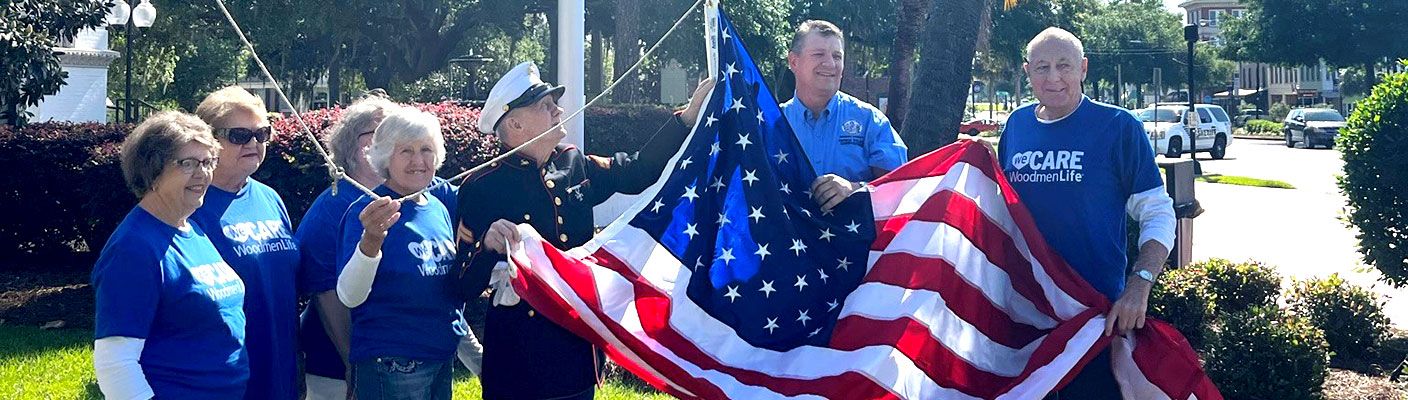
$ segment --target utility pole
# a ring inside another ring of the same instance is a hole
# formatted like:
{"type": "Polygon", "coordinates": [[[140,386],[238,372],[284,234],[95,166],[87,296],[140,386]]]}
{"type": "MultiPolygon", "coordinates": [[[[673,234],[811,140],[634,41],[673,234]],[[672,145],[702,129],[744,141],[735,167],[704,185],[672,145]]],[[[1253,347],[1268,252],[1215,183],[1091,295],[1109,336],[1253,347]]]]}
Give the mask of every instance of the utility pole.
{"type": "Polygon", "coordinates": [[[1119,106],[1123,107],[1123,93],[1122,70],[1122,63],[1117,63],[1116,66],[1117,74],[1117,78],[1115,94],[1115,104],[1119,106]]]}
{"type": "Polygon", "coordinates": [[[1184,26],[1184,36],[1187,43],[1187,60],[1188,106],[1190,111],[1195,110],[1195,88],[1194,71],[1195,43],[1199,40],[1198,25],[1194,24],[1189,24],[1184,26]]]}

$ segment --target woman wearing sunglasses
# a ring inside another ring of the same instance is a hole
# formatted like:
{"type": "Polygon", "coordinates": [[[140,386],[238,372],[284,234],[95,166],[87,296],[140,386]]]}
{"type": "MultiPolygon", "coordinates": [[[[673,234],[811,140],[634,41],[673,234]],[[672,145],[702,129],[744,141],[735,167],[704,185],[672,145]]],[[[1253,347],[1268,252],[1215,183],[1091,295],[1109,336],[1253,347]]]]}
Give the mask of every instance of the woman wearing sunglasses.
{"type": "Polygon", "coordinates": [[[94,366],[99,388],[107,399],[242,399],[250,371],[243,343],[246,326],[244,310],[245,286],[208,239],[221,233],[206,230],[188,219],[203,202],[221,147],[206,124],[192,115],[175,112],[162,112],[145,119],[122,144],[120,162],[126,184],[141,199],[110,236],[91,274],[96,303],[95,322],[94,366]]]}
{"type": "Polygon", "coordinates": [[[244,308],[247,321],[246,339],[250,376],[246,399],[292,400],[298,397],[296,346],[298,288],[303,287],[298,276],[300,256],[284,201],[273,189],[251,177],[263,161],[272,132],[262,100],[239,87],[230,86],[211,93],[197,107],[196,114],[213,128],[214,135],[220,142],[220,163],[213,171],[210,189],[205,193],[204,204],[191,216],[194,223],[210,234],[211,241],[224,259],[244,281],[247,293],[244,308]]]}
{"type": "Polygon", "coordinates": [[[451,291],[448,273],[455,261],[455,240],[448,208],[433,195],[419,194],[403,201],[395,200],[427,188],[445,158],[445,146],[438,118],[425,112],[404,107],[387,116],[377,128],[367,151],[370,167],[386,181],[373,190],[379,197],[363,196],[352,204],[343,219],[337,266],[341,266],[336,285],[337,296],[351,311],[350,361],[353,366],[352,385],[358,400],[401,399],[449,399],[452,361],[458,344],[468,329],[459,314],[462,304],[451,291]]]}

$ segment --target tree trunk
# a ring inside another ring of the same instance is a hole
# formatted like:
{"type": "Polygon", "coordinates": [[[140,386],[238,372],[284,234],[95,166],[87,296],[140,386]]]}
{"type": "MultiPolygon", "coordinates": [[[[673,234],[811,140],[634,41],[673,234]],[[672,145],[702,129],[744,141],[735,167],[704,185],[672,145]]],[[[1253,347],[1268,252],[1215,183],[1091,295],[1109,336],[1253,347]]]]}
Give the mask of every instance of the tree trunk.
{"type": "Polygon", "coordinates": [[[589,55],[590,60],[587,65],[586,90],[588,97],[592,97],[600,94],[603,88],[602,79],[604,75],[604,41],[600,30],[591,32],[591,49],[589,55]]]}
{"type": "Polygon", "coordinates": [[[894,128],[899,131],[904,125],[905,113],[908,109],[909,97],[919,33],[923,28],[929,6],[932,0],[901,0],[898,16],[896,39],[891,53],[890,80],[888,92],[889,98],[886,112],[894,128]]]}
{"type": "Polygon", "coordinates": [[[342,72],[341,64],[342,50],[340,49],[334,51],[328,62],[327,76],[328,94],[328,105],[330,108],[341,104],[342,86],[341,72],[342,72]]]}
{"type": "Polygon", "coordinates": [[[983,10],[990,5],[987,0],[935,0],[928,15],[941,17],[927,19],[921,44],[923,53],[919,60],[911,88],[923,85],[921,94],[910,99],[905,123],[901,131],[901,136],[909,146],[911,158],[923,154],[955,141],[963,114],[965,101],[970,90],[973,74],[972,64],[975,53],[975,43],[983,10]]]}
{"type": "Polygon", "coordinates": [[[1376,79],[1375,64],[1374,60],[1369,62],[1365,63],[1365,71],[1366,91],[1366,95],[1372,92],[1373,87],[1377,84],[1376,79]]]}
{"type": "MultiPolygon", "coordinates": [[[[615,29],[612,46],[614,51],[613,64],[615,78],[620,79],[628,69],[638,61],[640,52],[639,48],[640,14],[640,0],[616,0],[615,29]]],[[[613,97],[616,103],[628,104],[637,102],[637,90],[636,79],[627,76],[614,90],[613,97]]]]}

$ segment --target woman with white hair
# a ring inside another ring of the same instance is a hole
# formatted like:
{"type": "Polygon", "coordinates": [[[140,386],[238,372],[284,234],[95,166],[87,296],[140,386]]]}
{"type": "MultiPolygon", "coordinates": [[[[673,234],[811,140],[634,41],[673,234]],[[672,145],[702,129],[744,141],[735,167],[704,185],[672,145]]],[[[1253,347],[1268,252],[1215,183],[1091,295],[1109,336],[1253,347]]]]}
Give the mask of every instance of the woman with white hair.
{"type": "Polygon", "coordinates": [[[351,334],[349,360],[353,367],[352,389],[359,400],[396,399],[449,399],[452,361],[458,342],[468,329],[459,312],[462,304],[451,291],[448,272],[455,260],[455,239],[447,206],[434,196],[419,194],[401,202],[395,199],[426,189],[445,158],[445,145],[437,117],[415,109],[401,109],[389,115],[377,127],[368,150],[369,166],[386,181],[375,188],[376,199],[365,195],[352,204],[344,218],[338,265],[342,265],[336,284],[337,297],[351,310],[351,334]]]}
{"type": "MultiPolygon", "coordinates": [[[[302,249],[302,272],[308,279],[308,291],[313,294],[310,307],[306,308],[300,320],[300,349],[303,353],[306,393],[305,400],[345,399],[348,391],[347,376],[352,364],[347,361],[350,325],[349,311],[336,297],[338,248],[343,218],[354,201],[363,196],[362,192],[347,180],[336,180],[317,197],[299,224],[295,236],[302,249]]],[[[395,113],[403,107],[383,97],[368,96],[347,107],[331,130],[326,142],[333,155],[333,162],[349,178],[366,187],[376,187],[386,181],[370,164],[367,155],[375,131],[388,114],[395,113]]],[[[481,347],[472,335],[466,335],[460,357],[472,372],[479,374],[479,355],[481,347]]],[[[453,204],[457,187],[436,177],[429,193],[445,204],[453,204]]]]}

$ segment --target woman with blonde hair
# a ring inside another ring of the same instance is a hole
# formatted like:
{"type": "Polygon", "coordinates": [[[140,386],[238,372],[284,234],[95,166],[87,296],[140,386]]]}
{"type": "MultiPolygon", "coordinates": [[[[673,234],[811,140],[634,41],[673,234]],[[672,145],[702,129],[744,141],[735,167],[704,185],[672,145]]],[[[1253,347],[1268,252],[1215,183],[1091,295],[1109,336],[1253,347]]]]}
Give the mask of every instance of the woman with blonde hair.
{"type": "Polygon", "coordinates": [[[270,187],[252,178],[266,156],[267,144],[274,135],[262,100],[237,86],[230,86],[211,93],[197,107],[196,114],[213,128],[214,135],[220,142],[220,164],[214,169],[203,205],[192,215],[192,221],[210,234],[211,241],[224,259],[244,281],[247,293],[244,308],[247,320],[246,345],[249,356],[249,388],[246,399],[291,400],[299,397],[297,354],[297,299],[306,279],[299,278],[300,250],[292,235],[292,227],[283,199],[270,187]]]}

